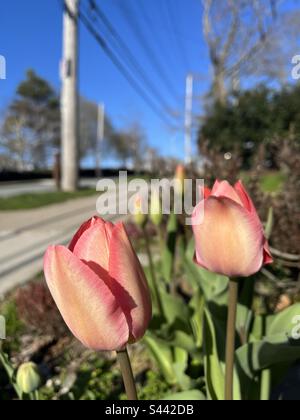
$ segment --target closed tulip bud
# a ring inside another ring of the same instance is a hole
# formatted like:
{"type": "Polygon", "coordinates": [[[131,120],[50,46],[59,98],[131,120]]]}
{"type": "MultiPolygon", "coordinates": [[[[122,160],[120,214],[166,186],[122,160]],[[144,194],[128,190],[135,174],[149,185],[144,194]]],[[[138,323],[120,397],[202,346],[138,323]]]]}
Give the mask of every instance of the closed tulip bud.
{"type": "Polygon", "coordinates": [[[144,334],[151,318],[151,298],[144,272],[127,235],[123,223],[114,224],[95,217],[82,225],[67,248],[63,246],[52,246],[48,248],[44,261],[44,268],[46,280],[51,293],[66,323],[72,332],[87,348],[106,351],[123,349],[127,344],[139,340],[144,334]]]}
{"type": "Polygon", "coordinates": [[[21,392],[25,394],[29,394],[35,391],[40,387],[41,383],[41,378],[38,369],[37,365],[32,362],[28,362],[30,363],[25,363],[20,366],[17,372],[16,381],[17,381],[17,385],[21,392]]]}
{"type": "Polygon", "coordinates": [[[240,181],[233,187],[226,181],[221,182],[217,181],[211,191],[206,188],[204,196],[204,219],[202,220],[203,203],[200,203],[195,209],[193,215],[193,226],[196,248],[196,261],[200,266],[213,272],[232,277],[247,277],[259,271],[264,264],[268,264],[272,262],[272,258],[267,241],[264,234],[263,227],[252,201],[240,181]]]}
{"type": "Polygon", "coordinates": [[[183,195],[184,191],[186,175],[185,167],[181,164],[177,166],[175,174],[175,193],[179,195],[183,195]]]}
{"type": "Polygon", "coordinates": [[[158,193],[154,193],[151,197],[150,220],[151,218],[152,223],[157,226],[161,225],[163,218],[162,207],[160,197],[158,193]]]}
{"type": "Polygon", "coordinates": [[[142,227],[142,228],[146,225],[147,221],[147,216],[144,212],[143,207],[143,202],[141,197],[139,196],[138,196],[135,201],[134,204],[134,220],[137,226],[142,227]]]}

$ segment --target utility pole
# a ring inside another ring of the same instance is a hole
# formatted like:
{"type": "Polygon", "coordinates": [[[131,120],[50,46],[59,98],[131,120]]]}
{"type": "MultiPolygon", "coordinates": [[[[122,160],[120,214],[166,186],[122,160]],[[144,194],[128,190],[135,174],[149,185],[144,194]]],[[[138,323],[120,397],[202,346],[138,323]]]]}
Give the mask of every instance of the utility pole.
{"type": "Polygon", "coordinates": [[[194,78],[193,74],[189,73],[186,79],[186,87],[185,110],[185,161],[186,165],[190,165],[192,162],[192,116],[193,94],[193,84],[194,78]]]}
{"type": "Polygon", "coordinates": [[[63,54],[62,77],[61,110],[61,158],[62,180],[62,187],[63,191],[75,191],[78,187],[78,176],[79,166],[78,162],[79,156],[78,150],[79,146],[79,112],[78,89],[78,20],[79,0],[65,0],[63,39],[63,54]]]}
{"type": "Polygon", "coordinates": [[[103,103],[98,105],[98,114],[97,121],[98,119],[97,128],[97,135],[96,156],[96,176],[97,178],[101,177],[102,172],[101,169],[101,162],[102,144],[104,139],[105,123],[105,107],[103,103]]]}

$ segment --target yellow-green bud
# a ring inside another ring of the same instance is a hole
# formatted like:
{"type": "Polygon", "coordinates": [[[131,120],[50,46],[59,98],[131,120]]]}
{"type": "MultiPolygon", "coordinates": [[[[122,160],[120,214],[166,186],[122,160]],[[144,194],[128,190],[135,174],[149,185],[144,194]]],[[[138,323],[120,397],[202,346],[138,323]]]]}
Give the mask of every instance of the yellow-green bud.
{"type": "Polygon", "coordinates": [[[184,194],[184,190],[185,184],[186,174],[185,167],[182,165],[178,165],[176,169],[175,178],[175,193],[180,196],[184,194]]]}
{"type": "Polygon", "coordinates": [[[16,379],[17,381],[17,385],[21,392],[25,394],[29,394],[35,391],[40,387],[41,383],[41,378],[36,364],[32,362],[28,362],[21,365],[18,370],[16,379]]]}
{"type": "Polygon", "coordinates": [[[138,196],[135,201],[134,214],[134,220],[136,224],[140,227],[144,227],[145,226],[147,222],[147,218],[146,213],[145,215],[143,211],[142,198],[139,196],[138,196]]]}
{"type": "Polygon", "coordinates": [[[161,201],[158,193],[154,193],[151,198],[150,217],[151,220],[154,225],[158,226],[162,223],[163,219],[162,208],[161,201]]]}

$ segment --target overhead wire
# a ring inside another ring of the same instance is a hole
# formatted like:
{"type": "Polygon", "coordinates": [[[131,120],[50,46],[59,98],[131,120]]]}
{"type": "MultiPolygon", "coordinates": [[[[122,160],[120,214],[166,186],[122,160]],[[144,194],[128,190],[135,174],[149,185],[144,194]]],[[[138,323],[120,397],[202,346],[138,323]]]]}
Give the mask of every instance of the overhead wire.
{"type": "Polygon", "coordinates": [[[191,69],[189,65],[189,61],[181,38],[179,33],[178,26],[178,19],[176,19],[176,16],[174,12],[174,4],[175,0],[169,1],[171,0],[164,0],[165,7],[168,20],[170,25],[171,31],[172,32],[174,36],[175,44],[177,46],[178,56],[182,58],[181,59],[182,65],[185,70],[186,71],[190,71],[191,69]]]}
{"type": "MultiPolygon", "coordinates": [[[[171,121],[163,114],[161,110],[148,94],[139,84],[131,73],[127,69],[122,62],[110,47],[102,36],[99,32],[94,26],[89,17],[81,9],[78,13],[78,18],[83,24],[99,45],[104,52],[115,66],[136,92],[160,119],[168,126],[172,126],[171,121]]],[[[62,5],[64,9],[72,16],[72,11],[68,7],[65,0],[61,0],[62,5]]]]}
{"type": "Polygon", "coordinates": [[[138,73],[140,77],[143,81],[149,90],[154,94],[156,98],[160,103],[167,111],[170,107],[165,100],[157,88],[151,80],[147,75],[145,71],[139,62],[135,57],[120,35],[106,15],[100,8],[97,4],[95,0],[89,0],[90,7],[92,12],[98,17],[105,26],[108,31],[115,40],[120,52],[123,56],[131,68],[138,73]]]}
{"type": "Polygon", "coordinates": [[[128,0],[127,2],[121,1],[123,2],[118,3],[121,12],[127,21],[132,31],[135,35],[137,40],[140,44],[142,48],[145,52],[153,68],[158,74],[161,80],[164,84],[170,96],[178,103],[178,98],[176,90],[171,81],[163,66],[160,62],[156,54],[156,52],[146,38],[137,18],[136,19],[136,14],[131,11],[128,5],[129,4],[128,0]]]}

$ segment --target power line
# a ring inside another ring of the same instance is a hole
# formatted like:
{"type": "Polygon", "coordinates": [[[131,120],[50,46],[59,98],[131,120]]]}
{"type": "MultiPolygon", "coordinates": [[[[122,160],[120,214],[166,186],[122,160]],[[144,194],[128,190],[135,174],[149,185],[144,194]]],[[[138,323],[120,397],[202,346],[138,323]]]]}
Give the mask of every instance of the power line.
{"type": "Polygon", "coordinates": [[[123,53],[128,62],[139,74],[144,83],[146,84],[149,90],[153,92],[156,98],[161,104],[164,108],[169,109],[170,108],[161,94],[156,87],[148,77],[144,70],[125,43],[103,11],[100,9],[95,0],[89,0],[90,6],[92,11],[96,13],[97,17],[100,19],[117,42],[123,53]]]}
{"type": "Polygon", "coordinates": [[[168,125],[170,125],[170,121],[166,117],[162,115],[161,111],[158,109],[156,105],[148,95],[139,85],[131,74],[127,70],[126,68],[113,52],[108,46],[105,41],[101,36],[94,28],[86,16],[81,13],[80,12],[79,17],[82,22],[87,29],[95,39],[98,43],[102,49],[112,62],[127,80],[131,86],[132,86],[145,102],[152,110],[162,121],[168,125]]]}
{"type": "MultiPolygon", "coordinates": [[[[172,126],[171,122],[161,112],[161,111],[139,84],[138,84],[134,78],[122,63],[116,55],[107,44],[103,37],[99,33],[94,27],[87,16],[81,11],[79,11],[78,17],[86,28],[90,33],[99,45],[104,52],[109,58],[112,62],[125,78],[132,87],[144,101],[152,110],[163,122],[169,126],[172,126]]],[[[64,0],[61,0],[64,8],[71,16],[73,14],[68,8],[64,0]]]]}
{"type": "Polygon", "coordinates": [[[176,91],[170,80],[163,67],[158,59],[154,50],[148,42],[147,38],[145,37],[140,25],[138,21],[130,11],[126,2],[119,2],[120,8],[123,15],[127,21],[130,27],[135,34],[137,39],[148,56],[150,62],[152,66],[157,72],[165,85],[169,93],[177,103],[178,99],[176,91]]]}
{"type": "Polygon", "coordinates": [[[170,0],[165,0],[163,3],[165,4],[165,8],[167,16],[171,30],[172,31],[174,36],[175,42],[178,48],[178,55],[182,57],[183,65],[185,70],[189,66],[189,62],[182,41],[181,37],[180,39],[178,28],[176,22],[176,17],[174,14],[174,10],[171,4],[170,0]]]}
{"type": "MultiPolygon", "coordinates": [[[[170,53],[170,48],[168,48],[168,44],[169,42],[166,38],[158,36],[158,31],[154,30],[153,31],[154,26],[154,22],[152,16],[150,17],[148,12],[150,11],[146,9],[144,0],[139,2],[140,11],[145,23],[148,27],[150,31],[152,38],[156,37],[156,41],[154,41],[162,47],[163,40],[164,41],[168,41],[167,42],[167,48],[165,42],[163,47],[164,49],[164,57],[167,58],[166,56],[168,55],[169,60],[168,60],[171,67],[177,64],[174,60],[174,55],[170,53]]],[[[165,29],[165,21],[163,18],[163,23],[160,22],[160,25],[161,29],[165,29]]],[[[164,31],[165,33],[169,35],[170,31],[166,30],[168,31],[164,31]]],[[[160,16],[160,18],[162,14],[158,11],[158,16],[160,16]]],[[[162,3],[157,2],[157,6],[162,3]]]]}

